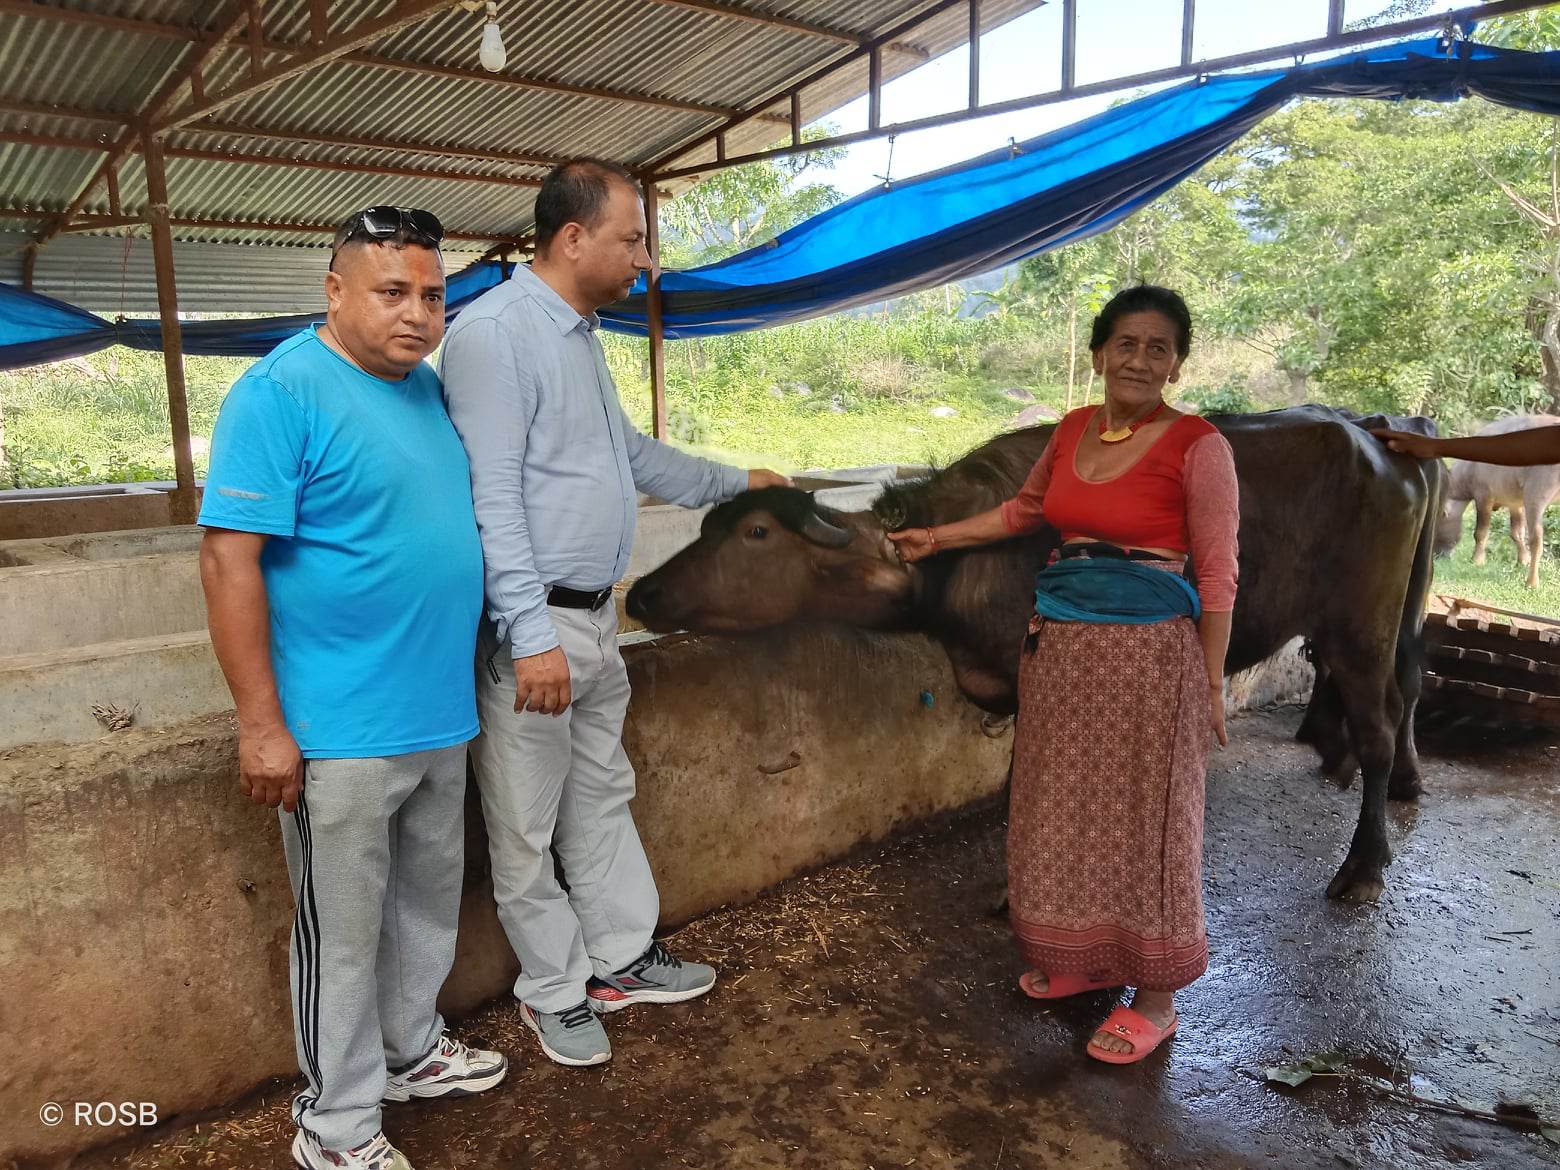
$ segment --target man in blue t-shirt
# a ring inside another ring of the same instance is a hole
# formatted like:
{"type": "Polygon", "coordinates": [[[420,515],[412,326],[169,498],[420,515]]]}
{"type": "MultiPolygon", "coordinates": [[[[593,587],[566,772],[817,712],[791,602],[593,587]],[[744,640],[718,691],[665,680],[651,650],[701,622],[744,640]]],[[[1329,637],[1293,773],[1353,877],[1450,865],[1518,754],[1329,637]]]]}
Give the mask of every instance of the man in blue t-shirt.
{"type": "Polygon", "coordinates": [[[294,1101],[294,1161],[306,1170],[411,1170],[381,1129],[381,1102],[476,1092],[498,1084],[508,1068],[501,1054],[470,1048],[446,1034],[434,1001],[453,962],[461,890],[466,744],[477,732],[472,661],[483,596],[483,566],[464,449],[445,411],[438,376],[423,361],[444,335],[444,285],[437,218],[415,209],[373,207],[348,218],[337,232],[327,285],[328,319],[282,343],[235,382],[218,417],[200,522],[206,529],[199,558],[213,646],[236,702],[241,789],[257,803],[278,807],[295,904],[290,963],[296,1049],[308,1086],[294,1101]]]}

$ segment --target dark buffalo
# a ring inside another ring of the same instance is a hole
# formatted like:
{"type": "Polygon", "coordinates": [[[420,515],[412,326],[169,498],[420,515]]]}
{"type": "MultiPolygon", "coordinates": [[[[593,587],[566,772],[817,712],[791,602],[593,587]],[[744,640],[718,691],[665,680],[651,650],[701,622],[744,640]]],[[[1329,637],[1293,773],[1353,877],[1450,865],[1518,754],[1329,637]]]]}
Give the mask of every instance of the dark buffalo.
{"type": "MultiPolygon", "coordinates": [[[[1429,584],[1440,465],[1391,454],[1363,428],[1375,424],[1430,431],[1428,420],[1361,419],[1315,405],[1264,414],[1215,417],[1234,450],[1241,491],[1240,585],[1227,664],[1230,673],[1258,664],[1296,636],[1310,640],[1319,676],[1300,736],[1320,748],[1325,765],[1347,773],[1357,760],[1363,777],[1362,813],[1346,858],[1328,888],[1329,895],[1367,902],[1378,898],[1391,854],[1385,828],[1385,798],[1413,799],[1421,787],[1411,719],[1420,692],[1421,626],[1429,584]]],[[[1053,530],[903,566],[883,533],[906,526],[946,523],[995,506],[1017,492],[1054,429],[1045,425],[999,436],[922,482],[890,485],[867,512],[842,514],[819,507],[806,492],[781,488],[746,493],[708,513],[699,539],[635,584],[628,597],[628,612],[653,629],[744,633],[795,620],[833,620],[869,628],[925,632],[944,646],[963,694],[988,712],[1014,712],[1020,643],[1032,607],[1032,581],[1058,539],[1053,530]]]]}

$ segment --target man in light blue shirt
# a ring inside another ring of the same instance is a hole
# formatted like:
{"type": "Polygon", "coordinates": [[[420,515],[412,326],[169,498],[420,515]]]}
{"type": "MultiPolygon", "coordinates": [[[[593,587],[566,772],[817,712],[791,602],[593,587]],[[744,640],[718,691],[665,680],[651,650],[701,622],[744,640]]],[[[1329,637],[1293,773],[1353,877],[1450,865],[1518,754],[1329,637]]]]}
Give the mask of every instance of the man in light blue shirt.
{"type": "Polygon", "coordinates": [[[611,589],[628,567],[639,489],[690,507],[714,503],[747,489],[789,482],[772,471],[745,471],[687,455],[637,432],[623,413],[597,334],[596,309],[623,298],[648,261],[644,209],[633,178],[615,164],[578,159],[554,169],[537,195],[535,263],[464,308],[450,332],[441,357],[447,407],[468,453],[485,565],[487,613],[476,684],[482,732],[472,749],[488,833],[499,915],[523,968],[514,988],[526,1021],[551,1059],[575,1067],[609,1060],[611,1047],[596,1015],[636,1003],[678,1003],[711,989],[716,973],[704,964],[681,962],[651,938],[659,912],[658,894],[629,809],[635,778],[620,741],[630,688],[616,642],[617,617],[611,589]],[[551,849],[556,849],[569,888],[556,881],[551,849]]]}
{"type": "Polygon", "coordinates": [[[494,1086],[506,1075],[502,1055],[470,1048],[447,1034],[434,1001],[453,962],[461,892],[466,743],[477,731],[470,662],[481,607],[482,561],[464,452],[444,409],[438,378],[423,360],[443,336],[445,280],[437,246],[443,230],[428,212],[385,206],[358,212],[339,228],[326,285],[328,319],[285,341],[245,373],[228,393],[217,420],[200,522],[206,528],[199,559],[213,646],[236,702],[241,790],[255,802],[281,808],[281,830],[296,908],[289,961],[296,1051],[308,1086],[294,1101],[293,1160],[305,1170],[412,1170],[381,1129],[381,1101],[471,1093],[494,1086]]]}

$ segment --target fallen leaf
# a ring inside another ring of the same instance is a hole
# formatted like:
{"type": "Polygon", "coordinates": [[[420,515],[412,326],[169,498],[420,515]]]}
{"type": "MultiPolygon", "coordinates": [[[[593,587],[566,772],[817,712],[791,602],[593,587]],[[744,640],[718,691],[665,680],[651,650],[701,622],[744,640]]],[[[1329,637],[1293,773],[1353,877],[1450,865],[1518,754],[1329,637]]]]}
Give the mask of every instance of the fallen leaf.
{"type": "Polygon", "coordinates": [[[1315,1075],[1337,1075],[1344,1071],[1343,1057],[1335,1053],[1324,1053],[1306,1057],[1298,1061],[1263,1068],[1265,1080],[1297,1087],[1315,1075]]]}
{"type": "Polygon", "coordinates": [[[1262,1069],[1266,1081],[1283,1083],[1295,1088],[1310,1079],[1314,1074],[1310,1068],[1298,1065],[1273,1066],[1262,1069]]]}

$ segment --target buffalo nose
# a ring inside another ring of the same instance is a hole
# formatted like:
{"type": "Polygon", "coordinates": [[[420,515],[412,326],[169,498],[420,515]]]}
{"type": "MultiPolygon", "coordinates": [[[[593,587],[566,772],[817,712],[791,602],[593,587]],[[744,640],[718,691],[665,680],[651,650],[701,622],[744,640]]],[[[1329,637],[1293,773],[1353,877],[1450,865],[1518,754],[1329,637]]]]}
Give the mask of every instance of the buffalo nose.
{"type": "Polygon", "coordinates": [[[644,619],[659,597],[661,592],[660,584],[652,579],[638,581],[630,590],[626,600],[626,609],[629,615],[640,620],[644,619]]]}

